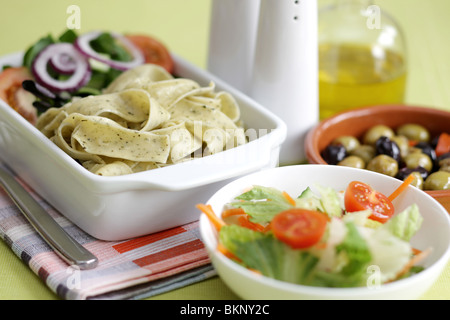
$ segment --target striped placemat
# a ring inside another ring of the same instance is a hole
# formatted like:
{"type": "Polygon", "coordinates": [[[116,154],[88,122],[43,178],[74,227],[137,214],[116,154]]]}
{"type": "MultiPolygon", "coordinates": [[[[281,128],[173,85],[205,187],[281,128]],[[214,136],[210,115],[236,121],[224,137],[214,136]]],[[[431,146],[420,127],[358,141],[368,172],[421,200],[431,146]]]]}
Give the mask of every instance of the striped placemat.
{"type": "Polygon", "coordinates": [[[48,287],[63,299],[72,300],[95,299],[140,299],[150,297],[206,279],[216,275],[200,237],[198,221],[150,235],[124,241],[115,242],[98,240],[84,232],[55,210],[28,187],[28,191],[36,198],[41,205],[72,237],[98,257],[100,264],[93,270],[81,270],[77,267],[66,264],[44,241],[28,222],[5,192],[0,187],[0,236],[16,255],[36,273],[48,287]]]}

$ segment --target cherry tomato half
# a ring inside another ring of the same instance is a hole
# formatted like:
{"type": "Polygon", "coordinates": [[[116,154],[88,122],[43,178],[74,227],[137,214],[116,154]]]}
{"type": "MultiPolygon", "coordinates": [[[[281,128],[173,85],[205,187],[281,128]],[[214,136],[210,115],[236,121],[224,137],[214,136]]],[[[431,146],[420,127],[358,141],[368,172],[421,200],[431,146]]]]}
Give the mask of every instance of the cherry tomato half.
{"type": "Polygon", "coordinates": [[[394,213],[394,207],[391,201],[383,194],[373,189],[367,184],[357,181],[353,181],[348,186],[345,192],[344,199],[345,207],[346,211],[351,212],[359,211],[369,209],[373,212],[369,218],[378,222],[385,223],[394,213]]]}
{"type": "Polygon", "coordinates": [[[301,249],[310,247],[319,242],[325,231],[328,220],[328,218],[325,214],[315,211],[297,208],[293,208],[282,212],[278,214],[272,219],[271,228],[276,238],[295,249],[301,249]]]}
{"type": "Polygon", "coordinates": [[[0,98],[4,100],[10,106],[30,122],[34,124],[37,118],[37,111],[32,104],[35,98],[31,93],[22,88],[22,81],[32,79],[32,76],[26,67],[10,67],[0,73],[0,98]]]}
{"type": "Polygon", "coordinates": [[[144,56],[146,63],[151,63],[159,65],[166,69],[169,73],[173,73],[174,69],[174,62],[167,48],[160,42],[154,38],[146,35],[126,35],[126,38],[131,41],[134,45],[140,49],[144,56]]]}

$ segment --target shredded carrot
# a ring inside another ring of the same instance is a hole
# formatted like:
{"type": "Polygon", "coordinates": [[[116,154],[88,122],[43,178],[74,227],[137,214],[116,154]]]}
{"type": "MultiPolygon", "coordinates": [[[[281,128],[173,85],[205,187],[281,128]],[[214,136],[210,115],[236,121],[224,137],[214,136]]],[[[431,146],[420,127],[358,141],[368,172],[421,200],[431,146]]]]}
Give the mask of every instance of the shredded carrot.
{"type": "Polygon", "coordinates": [[[248,215],[246,215],[238,218],[238,221],[241,226],[257,231],[261,232],[265,231],[265,227],[263,225],[256,223],[250,221],[248,215]]]}
{"type": "Polygon", "coordinates": [[[221,227],[225,226],[227,224],[215,214],[211,206],[212,205],[198,204],[195,206],[200,210],[206,215],[217,230],[218,231],[220,231],[221,227]]]}
{"type": "Polygon", "coordinates": [[[394,192],[390,195],[388,197],[389,200],[392,201],[401,194],[414,179],[415,178],[414,175],[410,174],[394,192]]]}
{"type": "Polygon", "coordinates": [[[420,252],[420,253],[414,255],[410,260],[404,267],[397,275],[397,278],[400,277],[408,272],[413,266],[427,257],[428,255],[432,250],[433,249],[429,248],[425,250],[420,252]]]}
{"type": "Polygon", "coordinates": [[[413,254],[416,255],[421,253],[422,251],[418,249],[414,248],[412,248],[413,254]]]}
{"type": "Polygon", "coordinates": [[[222,218],[226,218],[231,216],[247,214],[245,212],[242,208],[229,208],[231,209],[227,209],[222,212],[222,218]]]}
{"type": "Polygon", "coordinates": [[[291,205],[295,206],[296,204],[295,200],[286,192],[284,190],[283,193],[284,196],[291,205]]]}
{"type": "Polygon", "coordinates": [[[271,223],[268,223],[264,228],[263,232],[267,232],[271,230],[271,223]]]}
{"type": "Polygon", "coordinates": [[[262,272],[259,270],[251,268],[248,268],[248,270],[254,272],[255,274],[262,275],[262,272]]]}
{"type": "Polygon", "coordinates": [[[217,250],[228,258],[231,259],[239,261],[242,261],[223,245],[224,244],[218,243],[217,248],[217,250]]]}

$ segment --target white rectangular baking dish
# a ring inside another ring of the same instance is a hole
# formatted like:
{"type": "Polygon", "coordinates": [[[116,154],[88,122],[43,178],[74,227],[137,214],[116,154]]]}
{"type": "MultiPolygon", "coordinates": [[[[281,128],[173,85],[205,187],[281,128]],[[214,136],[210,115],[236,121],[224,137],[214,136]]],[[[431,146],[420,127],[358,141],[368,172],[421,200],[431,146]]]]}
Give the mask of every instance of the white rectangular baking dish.
{"type": "MultiPolygon", "coordinates": [[[[256,171],[277,166],[281,145],[286,137],[286,126],[282,120],[251,99],[211,74],[174,55],[175,63],[175,72],[178,76],[192,79],[204,85],[214,81],[218,90],[228,91],[235,97],[241,107],[241,116],[245,123],[251,140],[248,144],[210,156],[163,168],[128,175],[113,177],[98,176],[88,171],[57,147],[38,130],[0,99],[0,159],[11,168],[22,179],[58,211],[90,235],[103,240],[121,240],[152,233],[194,221],[199,218],[199,211],[195,207],[196,203],[204,202],[217,190],[231,179],[256,171]]],[[[4,65],[20,65],[23,54],[17,53],[0,58],[0,68],[4,65]]]]}

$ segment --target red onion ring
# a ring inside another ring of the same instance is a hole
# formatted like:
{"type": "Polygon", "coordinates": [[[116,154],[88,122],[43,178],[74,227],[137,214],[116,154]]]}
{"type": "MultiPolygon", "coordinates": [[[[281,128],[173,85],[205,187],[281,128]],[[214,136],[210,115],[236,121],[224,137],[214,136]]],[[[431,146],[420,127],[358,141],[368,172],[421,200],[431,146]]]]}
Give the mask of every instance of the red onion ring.
{"type": "Polygon", "coordinates": [[[87,57],[92,58],[99,61],[104,63],[115,69],[123,71],[136,67],[144,63],[145,61],[144,57],[140,50],[130,41],[125,37],[115,33],[110,34],[119,41],[126,48],[133,58],[131,61],[124,62],[122,61],[117,61],[106,58],[98,53],[90,46],[90,42],[95,39],[103,33],[100,31],[93,31],[88,33],[78,36],[74,44],[77,49],[83,54],[87,57]]]}
{"type": "Polygon", "coordinates": [[[53,69],[59,73],[67,75],[68,74],[72,74],[76,69],[76,62],[72,59],[70,55],[64,53],[62,54],[53,56],[50,60],[50,63],[53,69]]]}
{"type": "Polygon", "coordinates": [[[75,49],[73,45],[69,43],[55,43],[57,44],[52,44],[43,49],[37,56],[33,62],[32,67],[32,72],[37,82],[41,85],[52,91],[56,92],[69,91],[69,92],[74,91],[83,86],[90,80],[91,75],[91,71],[89,63],[87,59],[75,49]],[[53,58],[62,55],[67,55],[75,63],[76,67],[70,77],[66,80],[59,80],[55,79],[48,73],[47,68],[48,64],[53,58]]]}

